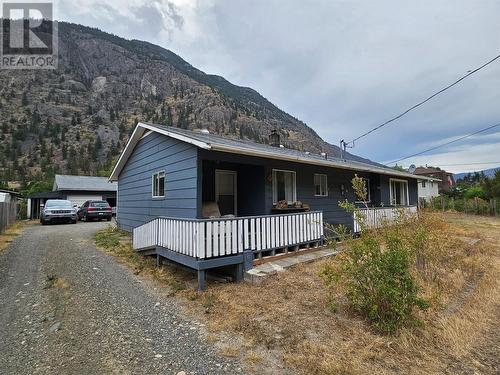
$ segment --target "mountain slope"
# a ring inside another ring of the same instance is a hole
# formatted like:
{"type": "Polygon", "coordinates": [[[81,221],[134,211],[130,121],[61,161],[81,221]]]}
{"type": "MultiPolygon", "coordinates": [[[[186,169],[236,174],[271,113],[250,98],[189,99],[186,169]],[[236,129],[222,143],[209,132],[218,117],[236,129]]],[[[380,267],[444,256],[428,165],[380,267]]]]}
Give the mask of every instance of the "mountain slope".
{"type": "Polygon", "coordinates": [[[458,173],[454,174],[454,179],[456,180],[461,179],[469,175],[473,175],[476,173],[480,174],[484,174],[484,176],[489,177],[489,178],[494,176],[496,171],[500,169],[500,167],[494,167],[496,168],[492,168],[480,171],[474,172],[466,172],[458,173]]]}
{"type": "MultiPolygon", "coordinates": [[[[265,142],[272,129],[279,129],[283,144],[287,147],[314,152],[326,152],[333,157],[340,154],[339,148],[326,143],[307,125],[276,107],[253,89],[236,86],[219,76],[206,74],[192,66],[171,51],[146,42],[125,39],[85,26],[59,22],[59,68],[54,71],[0,71],[0,181],[20,180],[21,184],[50,176],[54,173],[91,174],[106,173],[128,138],[131,130],[138,121],[150,121],[183,128],[207,128],[213,132],[229,137],[265,142]]],[[[348,154],[347,158],[364,161],[368,160],[348,154]]]]}

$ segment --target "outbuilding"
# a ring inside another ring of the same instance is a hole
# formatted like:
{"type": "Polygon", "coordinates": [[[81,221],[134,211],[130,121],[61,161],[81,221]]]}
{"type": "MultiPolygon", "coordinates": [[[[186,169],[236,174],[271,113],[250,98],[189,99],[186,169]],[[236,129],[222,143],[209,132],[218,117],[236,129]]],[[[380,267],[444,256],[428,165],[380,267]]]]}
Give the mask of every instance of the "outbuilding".
{"type": "Polygon", "coordinates": [[[54,179],[53,190],[49,192],[41,192],[32,194],[27,197],[28,200],[27,205],[28,217],[32,219],[39,219],[40,209],[48,199],[65,199],[69,200],[79,208],[86,200],[104,200],[108,202],[112,208],[116,207],[116,202],[117,184],[113,182],[109,182],[107,177],[64,175],[57,174],[54,179]]]}

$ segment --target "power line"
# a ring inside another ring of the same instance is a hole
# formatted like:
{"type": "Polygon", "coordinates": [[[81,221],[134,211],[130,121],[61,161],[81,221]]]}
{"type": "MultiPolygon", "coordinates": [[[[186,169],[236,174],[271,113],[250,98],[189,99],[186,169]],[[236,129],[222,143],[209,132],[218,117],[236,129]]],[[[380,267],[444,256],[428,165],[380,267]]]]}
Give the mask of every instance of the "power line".
{"type": "Polygon", "coordinates": [[[345,145],[350,144],[354,145],[354,142],[389,124],[390,123],[402,117],[411,111],[419,107],[432,99],[447,90],[456,85],[467,78],[495,61],[500,58],[500,54],[495,57],[482,65],[468,72],[468,73],[452,83],[435,93],[413,106],[409,108],[400,114],[396,116],[368,131],[348,142],[344,142],[345,145]]]}
{"type": "Polygon", "coordinates": [[[386,164],[389,164],[396,163],[403,160],[429,152],[448,145],[454,143],[472,136],[492,129],[496,127],[500,126],[500,122],[496,124],[477,131],[455,139],[441,144],[425,150],[405,157],[390,162],[386,164]]]}
{"type": "Polygon", "coordinates": [[[500,165],[500,161],[495,161],[497,162],[479,162],[463,163],[445,164],[439,164],[439,166],[462,166],[477,165],[481,165],[496,164],[500,165]]]}

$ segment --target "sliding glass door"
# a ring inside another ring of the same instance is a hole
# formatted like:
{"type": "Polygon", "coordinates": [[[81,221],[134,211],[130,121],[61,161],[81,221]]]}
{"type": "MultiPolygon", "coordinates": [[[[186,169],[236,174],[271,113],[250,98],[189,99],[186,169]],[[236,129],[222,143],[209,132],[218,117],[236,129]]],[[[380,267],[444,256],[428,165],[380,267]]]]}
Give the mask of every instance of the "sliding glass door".
{"type": "Polygon", "coordinates": [[[408,181],[395,179],[390,179],[390,199],[391,205],[400,206],[405,206],[409,205],[408,186],[408,181]]]}

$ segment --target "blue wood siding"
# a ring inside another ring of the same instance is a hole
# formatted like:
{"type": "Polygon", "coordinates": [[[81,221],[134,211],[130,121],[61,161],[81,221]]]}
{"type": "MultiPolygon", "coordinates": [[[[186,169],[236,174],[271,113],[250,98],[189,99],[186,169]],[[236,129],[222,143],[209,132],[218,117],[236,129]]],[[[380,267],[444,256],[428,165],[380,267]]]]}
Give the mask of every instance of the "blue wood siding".
{"type": "Polygon", "coordinates": [[[197,147],[153,132],[139,141],[119,177],[118,182],[117,209],[117,220],[120,228],[128,231],[158,216],[165,216],[189,218],[196,218],[198,211],[198,156],[197,147]],[[165,198],[152,198],[152,174],[159,171],[165,171],[165,198]]]}
{"type": "MultiPolygon", "coordinates": [[[[335,225],[340,224],[352,226],[352,217],[337,205],[340,201],[346,199],[353,202],[355,198],[350,181],[357,174],[370,180],[371,206],[390,206],[389,176],[373,173],[353,171],[242,155],[203,150],[188,144],[157,133],[153,133],[139,141],[118,179],[117,219],[120,228],[128,231],[158,216],[167,216],[185,218],[201,218],[202,202],[214,200],[214,170],[219,169],[235,170],[238,174],[238,216],[265,215],[270,214],[273,206],[272,177],[272,169],[292,170],[296,172],[296,199],[310,205],[311,209],[323,211],[325,221],[335,225]],[[152,198],[152,174],[162,170],[166,172],[165,198],[152,198]],[[319,197],[314,195],[314,177],[315,173],[327,175],[328,197],[319,197]]],[[[418,196],[417,180],[408,178],[410,204],[417,204],[418,196]]]]}
{"type": "MultiPolygon", "coordinates": [[[[370,179],[370,205],[377,206],[390,206],[389,176],[366,172],[357,172],[349,170],[317,166],[300,163],[283,161],[233,154],[200,150],[200,160],[203,166],[203,182],[202,187],[204,200],[210,200],[213,196],[213,176],[211,171],[215,168],[238,170],[238,206],[244,200],[244,211],[239,211],[238,216],[271,214],[273,206],[272,177],[272,169],[278,169],[296,171],[296,186],[297,200],[310,204],[311,210],[321,210],[324,214],[324,220],[334,225],[343,224],[352,227],[353,220],[351,216],[338,206],[339,202],[345,199],[352,201],[356,199],[351,185],[351,181],[355,174],[370,179]],[[328,197],[321,197],[315,196],[314,187],[314,174],[327,174],[328,197]],[[259,166],[263,168],[261,172],[248,173],[250,166],[259,166]],[[345,189],[342,196],[341,184],[345,189]]],[[[410,204],[417,204],[417,182],[413,179],[408,179],[410,204]]]]}

